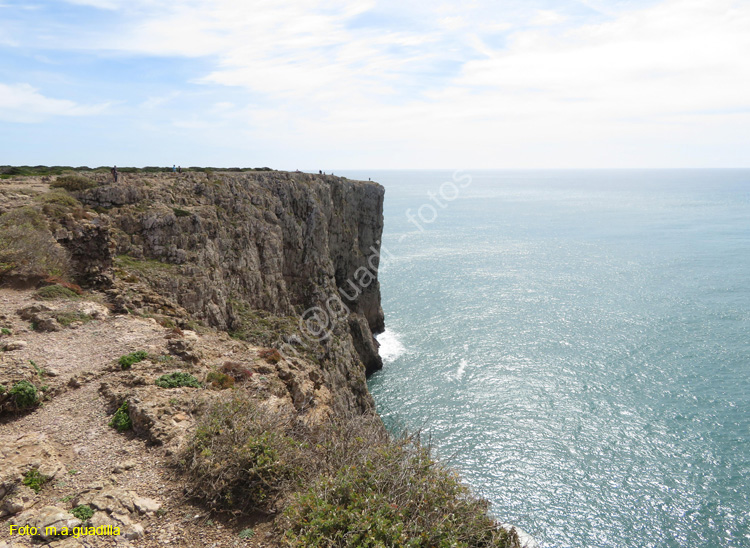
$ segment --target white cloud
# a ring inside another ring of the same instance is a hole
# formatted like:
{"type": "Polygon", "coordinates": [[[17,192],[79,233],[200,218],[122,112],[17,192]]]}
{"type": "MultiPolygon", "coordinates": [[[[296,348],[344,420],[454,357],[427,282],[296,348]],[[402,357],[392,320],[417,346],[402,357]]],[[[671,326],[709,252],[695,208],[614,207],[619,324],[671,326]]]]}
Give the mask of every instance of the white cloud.
{"type": "MultiPolygon", "coordinates": [[[[80,41],[66,46],[77,51],[110,51],[119,55],[199,58],[207,69],[192,81],[213,91],[209,105],[177,122],[184,127],[218,127],[251,146],[257,142],[351,152],[350,157],[381,154],[371,165],[390,157],[408,158],[406,165],[443,165],[447,162],[489,166],[587,166],[625,164],[640,155],[645,165],[674,165],[686,150],[712,149],[720,145],[739,150],[750,101],[750,4],[745,0],[666,0],[635,9],[630,2],[577,1],[597,11],[587,21],[569,4],[560,3],[555,10],[533,10],[522,2],[489,2],[449,3],[355,0],[186,0],[166,4],[155,0],[66,0],[75,3],[118,10],[118,31],[70,33],[80,41]],[[225,87],[233,89],[226,97],[219,96],[225,87]]],[[[65,101],[45,98],[28,88],[22,94],[40,110],[66,110],[65,101]]],[[[175,92],[147,100],[143,105],[157,110],[185,90],[185,82],[175,82],[175,92]]]]}
{"type": "Polygon", "coordinates": [[[31,123],[41,121],[51,116],[87,116],[100,114],[108,105],[84,106],[68,100],[50,98],[43,95],[34,88],[28,84],[0,84],[0,120],[12,122],[31,123]]]}
{"type": "Polygon", "coordinates": [[[562,14],[553,10],[537,10],[536,13],[530,22],[531,25],[542,26],[549,26],[558,25],[566,21],[568,18],[562,14]]]}

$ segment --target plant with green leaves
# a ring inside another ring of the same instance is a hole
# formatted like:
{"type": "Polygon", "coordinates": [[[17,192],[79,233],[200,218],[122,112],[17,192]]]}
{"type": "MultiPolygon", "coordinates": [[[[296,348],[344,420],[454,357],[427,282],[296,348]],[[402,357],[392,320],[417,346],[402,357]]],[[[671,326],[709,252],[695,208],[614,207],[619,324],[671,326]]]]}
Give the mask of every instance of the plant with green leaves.
{"type": "Polygon", "coordinates": [[[94,514],[94,510],[87,505],[79,505],[71,510],[70,513],[77,518],[83,522],[86,522],[92,518],[94,514]]]}
{"type": "Polygon", "coordinates": [[[124,401],[115,413],[109,423],[109,426],[113,427],[119,432],[127,431],[132,429],[132,421],[129,414],[129,405],[127,401],[124,401]]]}
{"type": "Polygon", "coordinates": [[[244,539],[250,539],[254,536],[255,532],[252,528],[246,528],[239,533],[239,538],[244,539]]]}
{"type": "Polygon", "coordinates": [[[59,284],[55,284],[42,287],[36,291],[35,295],[38,299],[45,300],[56,300],[63,299],[74,300],[79,298],[78,294],[72,290],[59,284]]]}
{"type": "Polygon", "coordinates": [[[135,364],[140,362],[148,358],[148,353],[144,351],[137,351],[121,356],[118,361],[118,362],[122,370],[126,370],[131,368],[135,364]]]}
{"type": "Polygon", "coordinates": [[[51,478],[39,472],[38,468],[33,468],[24,475],[22,483],[26,486],[33,490],[37,493],[41,490],[44,484],[48,482],[51,478]]]}
{"type": "Polygon", "coordinates": [[[12,398],[16,408],[20,410],[30,408],[36,406],[39,402],[35,385],[28,381],[22,380],[15,384],[8,393],[12,398]]]}
{"type": "Polygon", "coordinates": [[[158,378],[155,382],[156,385],[162,388],[168,388],[189,387],[200,388],[201,384],[194,376],[184,372],[175,372],[163,375],[158,378]]]}
{"type": "Polygon", "coordinates": [[[304,467],[296,442],[282,433],[280,426],[258,412],[254,403],[239,397],[224,400],[214,401],[199,418],[193,435],[179,457],[179,464],[189,479],[188,493],[202,500],[215,510],[251,510],[271,508],[276,498],[300,477],[304,467]]]}
{"type": "Polygon", "coordinates": [[[74,174],[69,175],[65,175],[57,177],[56,180],[50,183],[50,187],[57,188],[62,188],[69,191],[81,191],[96,187],[97,183],[91,179],[82,175],[74,174]]]}

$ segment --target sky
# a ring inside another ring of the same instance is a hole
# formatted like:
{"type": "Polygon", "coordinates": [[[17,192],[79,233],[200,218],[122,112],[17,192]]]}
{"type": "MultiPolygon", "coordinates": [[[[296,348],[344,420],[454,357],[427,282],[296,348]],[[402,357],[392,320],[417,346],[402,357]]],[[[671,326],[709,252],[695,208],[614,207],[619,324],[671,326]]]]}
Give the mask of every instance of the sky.
{"type": "Polygon", "coordinates": [[[410,0],[64,0],[0,0],[0,164],[262,167],[282,169],[565,168],[750,168],[750,0],[410,0]]]}

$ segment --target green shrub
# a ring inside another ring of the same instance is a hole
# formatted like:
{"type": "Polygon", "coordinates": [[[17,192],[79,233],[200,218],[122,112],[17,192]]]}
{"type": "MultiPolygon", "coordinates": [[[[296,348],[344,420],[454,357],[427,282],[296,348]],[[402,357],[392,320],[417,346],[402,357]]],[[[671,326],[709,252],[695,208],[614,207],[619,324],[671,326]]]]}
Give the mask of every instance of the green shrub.
{"type": "Polygon", "coordinates": [[[80,175],[75,174],[71,175],[67,175],[59,176],[54,182],[50,183],[50,186],[56,188],[62,188],[69,191],[81,191],[96,187],[97,183],[87,177],[80,175]]]}
{"type": "Polygon", "coordinates": [[[70,513],[71,514],[83,522],[86,522],[92,518],[94,514],[94,510],[87,505],[79,505],[71,510],[70,513]]]}
{"type": "Polygon", "coordinates": [[[155,383],[158,386],[162,388],[167,388],[190,387],[200,388],[201,386],[200,382],[193,376],[187,373],[181,372],[175,372],[163,375],[158,378],[155,383]]]}
{"type": "Polygon", "coordinates": [[[76,299],[80,296],[76,292],[56,283],[55,285],[44,286],[36,291],[35,295],[38,299],[45,300],[70,299],[76,299]]]}
{"type": "Polygon", "coordinates": [[[44,214],[53,218],[59,219],[70,213],[74,214],[77,218],[82,218],[85,212],[80,202],[67,193],[61,190],[56,190],[36,196],[35,201],[41,204],[44,214]]]}
{"type": "Polygon", "coordinates": [[[119,358],[118,362],[122,370],[126,370],[131,368],[135,364],[140,362],[148,358],[148,353],[144,351],[138,351],[124,355],[119,358]]]}
{"type": "Polygon", "coordinates": [[[10,329],[6,328],[2,328],[0,331],[0,334],[7,336],[13,335],[10,329]]]}
{"type": "Polygon", "coordinates": [[[286,527],[285,539],[290,546],[327,547],[380,547],[384,546],[435,547],[478,547],[517,548],[519,544],[515,532],[502,529],[487,514],[487,502],[472,497],[455,473],[433,461],[428,450],[413,439],[401,439],[364,452],[364,457],[358,465],[345,466],[332,475],[325,474],[303,493],[297,496],[285,511],[286,527]]]}
{"type": "Polygon", "coordinates": [[[190,216],[192,214],[188,211],[177,208],[173,208],[174,213],[177,218],[190,216]]]}
{"type": "Polygon", "coordinates": [[[206,382],[210,384],[213,388],[220,389],[226,389],[234,387],[235,382],[234,378],[223,373],[215,371],[210,371],[206,378],[206,382]]]}
{"type": "Polygon", "coordinates": [[[109,426],[113,427],[119,432],[123,432],[132,429],[132,421],[129,415],[129,405],[126,400],[118,409],[110,421],[109,426]]]}
{"type": "Polygon", "coordinates": [[[11,396],[17,409],[26,409],[34,406],[38,404],[37,389],[30,381],[22,380],[14,385],[9,392],[9,396],[11,396]]]}
{"type": "Polygon", "coordinates": [[[249,510],[270,508],[278,495],[286,490],[288,485],[301,475],[303,464],[299,459],[299,452],[295,443],[292,439],[282,434],[278,424],[274,424],[262,416],[250,401],[236,397],[231,399],[213,402],[198,420],[194,434],[179,457],[179,464],[188,477],[188,494],[202,500],[215,510],[249,510]]]}
{"type": "Polygon", "coordinates": [[[70,312],[62,311],[64,312],[56,312],[53,314],[58,323],[65,327],[69,327],[72,323],[77,322],[86,323],[93,320],[93,317],[87,314],[80,312],[76,311],[70,312]]]}
{"type": "Polygon", "coordinates": [[[37,468],[33,468],[27,472],[24,476],[22,483],[33,490],[38,493],[41,489],[44,484],[48,482],[51,478],[48,476],[41,474],[37,468]]]}
{"type": "Polygon", "coordinates": [[[254,536],[255,532],[252,528],[248,528],[241,531],[238,536],[242,539],[250,539],[254,536]]]}

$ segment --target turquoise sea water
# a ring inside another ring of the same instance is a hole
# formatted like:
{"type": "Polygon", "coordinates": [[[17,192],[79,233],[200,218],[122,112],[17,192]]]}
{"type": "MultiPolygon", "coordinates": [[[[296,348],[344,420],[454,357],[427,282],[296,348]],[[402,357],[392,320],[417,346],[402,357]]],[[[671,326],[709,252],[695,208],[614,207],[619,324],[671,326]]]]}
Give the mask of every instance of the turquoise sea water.
{"type": "Polygon", "coordinates": [[[453,172],[403,171],[346,172],[342,175],[380,181],[386,188],[384,245],[389,256],[380,275],[387,330],[380,338],[386,359],[385,368],[370,379],[370,388],[384,418],[392,424],[423,429],[443,456],[491,503],[494,515],[527,531],[545,548],[750,547],[750,171],[463,171],[452,187],[453,172]],[[410,209],[423,231],[406,218],[410,209]],[[427,196],[436,193],[442,207],[427,196]]]}

